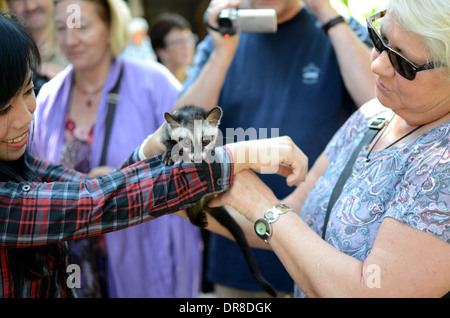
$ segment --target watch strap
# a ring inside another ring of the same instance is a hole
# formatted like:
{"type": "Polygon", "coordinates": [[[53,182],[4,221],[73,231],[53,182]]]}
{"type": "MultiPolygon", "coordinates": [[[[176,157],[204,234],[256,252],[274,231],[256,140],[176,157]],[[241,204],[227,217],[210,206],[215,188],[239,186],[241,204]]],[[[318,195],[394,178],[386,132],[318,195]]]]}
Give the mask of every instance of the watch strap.
{"type": "Polygon", "coordinates": [[[260,219],[255,222],[255,230],[256,234],[268,244],[268,240],[271,236],[272,230],[271,224],[277,221],[281,215],[294,210],[283,204],[277,204],[271,208],[266,211],[264,215],[264,218],[260,219]],[[261,230],[265,229],[264,234],[261,230]]]}
{"type": "Polygon", "coordinates": [[[322,26],[323,31],[326,33],[328,33],[329,29],[330,29],[336,25],[340,23],[344,23],[347,21],[340,15],[332,19],[322,26]]]}

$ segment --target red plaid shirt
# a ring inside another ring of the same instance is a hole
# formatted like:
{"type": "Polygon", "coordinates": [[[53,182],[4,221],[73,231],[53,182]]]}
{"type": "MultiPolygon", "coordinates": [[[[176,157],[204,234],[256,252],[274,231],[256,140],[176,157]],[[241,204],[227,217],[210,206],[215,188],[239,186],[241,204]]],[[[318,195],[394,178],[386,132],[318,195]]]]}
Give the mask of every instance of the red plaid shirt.
{"type": "Polygon", "coordinates": [[[43,182],[0,183],[0,297],[77,297],[76,290],[68,287],[67,280],[69,275],[67,267],[70,263],[66,240],[83,238],[125,228],[170,213],[182,210],[196,202],[206,194],[225,190],[230,187],[232,179],[232,166],[229,152],[224,148],[218,148],[215,155],[229,164],[214,163],[206,164],[181,163],[167,168],[158,157],[139,162],[137,151],[115,172],[97,179],[90,179],[80,173],[36,159],[32,165],[43,182]]]}

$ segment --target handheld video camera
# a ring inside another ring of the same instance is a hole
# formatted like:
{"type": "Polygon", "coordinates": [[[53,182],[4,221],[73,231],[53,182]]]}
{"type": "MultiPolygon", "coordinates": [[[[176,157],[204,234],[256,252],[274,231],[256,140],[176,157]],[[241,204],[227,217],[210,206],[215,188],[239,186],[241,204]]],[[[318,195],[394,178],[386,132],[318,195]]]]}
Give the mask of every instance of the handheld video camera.
{"type": "Polygon", "coordinates": [[[218,32],[224,36],[228,35],[231,36],[238,32],[249,33],[277,33],[277,17],[275,9],[244,9],[228,8],[223,10],[222,10],[218,17],[218,29],[211,27],[208,23],[208,11],[205,12],[205,24],[209,27],[218,32]]]}

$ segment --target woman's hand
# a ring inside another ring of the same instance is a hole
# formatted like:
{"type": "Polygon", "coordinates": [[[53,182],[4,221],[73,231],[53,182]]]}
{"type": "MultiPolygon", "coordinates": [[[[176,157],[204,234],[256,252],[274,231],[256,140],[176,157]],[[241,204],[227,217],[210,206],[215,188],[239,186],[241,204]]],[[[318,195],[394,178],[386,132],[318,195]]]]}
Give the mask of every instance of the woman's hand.
{"type": "Polygon", "coordinates": [[[235,175],[243,170],[250,169],[254,170],[263,174],[276,173],[287,178],[287,182],[288,186],[296,186],[301,182],[305,180],[308,169],[308,159],[304,153],[296,146],[290,137],[277,137],[279,138],[263,139],[239,142],[225,145],[229,148],[233,155],[235,175]]]}
{"type": "Polygon", "coordinates": [[[232,207],[245,217],[252,223],[263,216],[265,211],[280,202],[274,194],[260,178],[251,170],[246,170],[239,173],[234,177],[233,186],[228,191],[209,202],[209,207],[217,207],[226,205],[232,207]]]}
{"type": "MultiPolygon", "coordinates": [[[[286,183],[290,186],[296,186],[305,180],[308,170],[308,159],[304,153],[295,145],[291,138],[287,137],[276,138],[246,141],[229,144],[225,146],[232,152],[234,167],[234,175],[243,170],[250,169],[265,174],[275,173],[287,178],[286,183]]],[[[160,138],[162,125],[157,131],[143,142],[143,155],[147,158],[163,153],[166,147],[161,143],[160,138]]]]}

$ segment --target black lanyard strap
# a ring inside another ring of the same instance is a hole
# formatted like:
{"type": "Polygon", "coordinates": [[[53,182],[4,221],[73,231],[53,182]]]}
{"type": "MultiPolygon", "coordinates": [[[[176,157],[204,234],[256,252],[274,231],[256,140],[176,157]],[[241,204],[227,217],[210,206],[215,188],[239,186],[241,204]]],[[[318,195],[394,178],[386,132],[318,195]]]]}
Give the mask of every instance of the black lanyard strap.
{"type": "Polygon", "coordinates": [[[366,134],[352,154],[338,180],[334,188],[328,204],[327,210],[325,218],[323,231],[322,238],[325,239],[327,229],[332,208],[339,197],[346,182],[352,172],[354,164],[361,151],[363,147],[369,145],[373,140],[380,130],[386,125],[387,121],[386,117],[377,117],[376,119],[371,121],[369,124],[366,134]]]}
{"type": "Polygon", "coordinates": [[[117,105],[119,101],[119,92],[120,84],[123,73],[123,66],[122,64],[118,78],[114,86],[108,95],[108,109],[105,122],[105,133],[104,137],[102,153],[101,152],[100,166],[104,166],[106,163],[106,159],[109,145],[109,141],[114,120],[117,105]]]}

